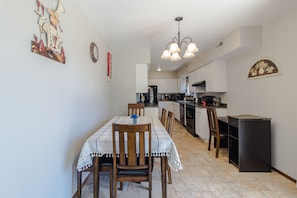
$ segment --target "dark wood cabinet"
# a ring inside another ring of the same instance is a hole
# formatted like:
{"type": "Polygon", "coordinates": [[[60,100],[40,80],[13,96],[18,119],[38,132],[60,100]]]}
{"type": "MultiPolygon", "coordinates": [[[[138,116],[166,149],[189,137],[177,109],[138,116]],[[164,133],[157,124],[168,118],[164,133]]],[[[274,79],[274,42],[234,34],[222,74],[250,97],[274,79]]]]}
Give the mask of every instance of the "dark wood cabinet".
{"type": "Polygon", "coordinates": [[[270,118],[266,118],[250,115],[240,115],[236,116],[228,116],[228,127],[229,159],[229,163],[232,163],[239,168],[239,172],[240,171],[271,172],[271,129],[270,118]]]}

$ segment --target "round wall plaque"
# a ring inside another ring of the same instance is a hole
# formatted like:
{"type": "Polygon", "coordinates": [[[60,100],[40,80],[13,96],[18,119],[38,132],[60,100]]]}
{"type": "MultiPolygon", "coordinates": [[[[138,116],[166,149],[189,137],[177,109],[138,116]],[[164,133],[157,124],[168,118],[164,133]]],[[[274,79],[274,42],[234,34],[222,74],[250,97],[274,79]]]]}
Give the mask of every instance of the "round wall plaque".
{"type": "Polygon", "coordinates": [[[99,51],[97,46],[93,41],[90,45],[90,56],[92,60],[94,63],[98,61],[97,60],[99,59],[99,51]]]}

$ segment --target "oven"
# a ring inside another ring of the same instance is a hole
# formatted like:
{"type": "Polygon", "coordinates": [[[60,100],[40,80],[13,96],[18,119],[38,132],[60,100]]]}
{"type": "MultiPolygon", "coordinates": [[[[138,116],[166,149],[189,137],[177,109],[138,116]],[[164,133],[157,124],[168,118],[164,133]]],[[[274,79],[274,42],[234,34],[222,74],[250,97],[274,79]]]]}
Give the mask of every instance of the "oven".
{"type": "Polygon", "coordinates": [[[190,105],[186,105],[186,128],[188,132],[194,136],[197,136],[195,132],[195,106],[190,105]]]}

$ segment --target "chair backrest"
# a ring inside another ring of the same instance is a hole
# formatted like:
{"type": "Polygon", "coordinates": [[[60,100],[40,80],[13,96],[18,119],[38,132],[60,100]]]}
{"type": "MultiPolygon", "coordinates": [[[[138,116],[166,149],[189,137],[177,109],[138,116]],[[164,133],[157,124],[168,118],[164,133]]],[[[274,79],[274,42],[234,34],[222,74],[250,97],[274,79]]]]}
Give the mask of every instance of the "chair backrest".
{"type": "Polygon", "coordinates": [[[131,125],[123,124],[117,124],[113,123],[112,128],[113,153],[113,163],[116,164],[116,168],[119,168],[125,170],[129,170],[146,169],[151,170],[152,163],[151,152],[151,123],[145,124],[136,124],[131,125]],[[120,157],[117,161],[115,156],[120,157]]]}
{"type": "Polygon", "coordinates": [[[162,108],[161,119],[160,118],[162,125],[163,123],[164,128],[166,125],[166,116],[167,112],[165,108],[162,108]]]}
{"type": "Polygon", "coordinates": [[[135,114],[139,116],[144,116],[144,112],[145,104],[143,103],[129,103],[128,106],[128,116],[132,116],[130,115],[135,114]]]}
{"type": "Polygon", "coordinates": [[[166,121],[166,125],[165,127],[170,136],[172,136],[173,132],[173,127],[174,119],[175,117],[173,112],[169,111],[168,112],[168,113],[166,121]]]}
{"type": "Polygon", "coordinates": [[[216,112],[216,108],[214,107],[207,107],[208,123],[209,125],[210,135],[218,135],[220,134],[218,121],[216,112]]]}

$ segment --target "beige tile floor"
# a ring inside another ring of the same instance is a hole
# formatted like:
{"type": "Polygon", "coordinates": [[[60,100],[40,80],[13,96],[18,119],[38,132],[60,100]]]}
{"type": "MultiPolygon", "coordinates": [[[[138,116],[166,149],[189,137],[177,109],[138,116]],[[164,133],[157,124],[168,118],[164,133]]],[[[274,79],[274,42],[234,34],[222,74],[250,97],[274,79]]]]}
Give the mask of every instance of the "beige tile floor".
{"type": "MultiPolygon", "coordinates": [[[[233,165],[228,163],[228,154],[227,149],[220,149],[219,158],[215,158],[214,148],[210,151],[207,150],[207,144],[192,136],[177,122],[175,122],[174,129],[173,139],[177,147],[184,169],[178,172],[172,171],[173,184],[167,184],[168,198],[257,198],[297,198],[297,191],[296,184],[278,173],[273,171],[268,173],[263,173],[239,172],[237,168],[233,165]]],[[[135,184],[137,183],[124,183],[124,187],[123,191],[117,191],[118,198],[141,198],[148,197],[148,192],[145,188],[148,183],[135,184]]],[[[161,198],[160,166],[160,162],[157,158],[154,165],[152,198],[161,198]]],[[[108,173],[101,172],[100,183],[99,198],[105,198],[109,197],[109,192],[108,173]]],[[[87,183],[82,190],[82,198],[93,198],[92,174],[88,178],[87,183]]]]}

